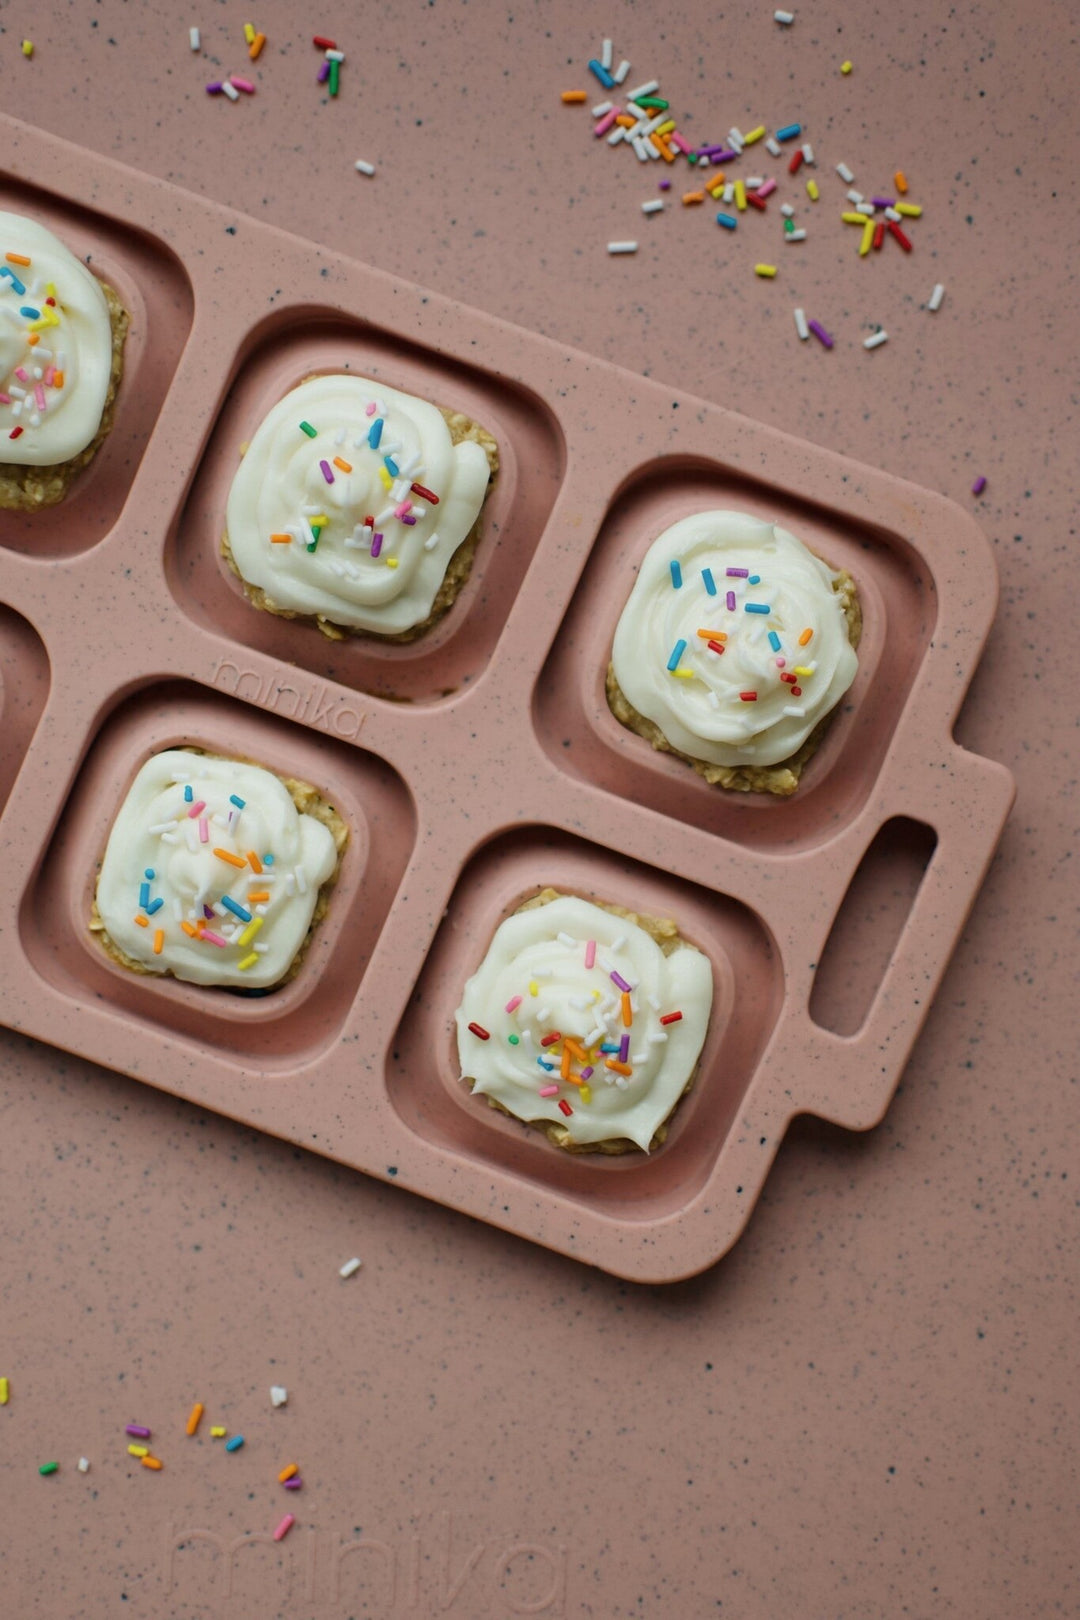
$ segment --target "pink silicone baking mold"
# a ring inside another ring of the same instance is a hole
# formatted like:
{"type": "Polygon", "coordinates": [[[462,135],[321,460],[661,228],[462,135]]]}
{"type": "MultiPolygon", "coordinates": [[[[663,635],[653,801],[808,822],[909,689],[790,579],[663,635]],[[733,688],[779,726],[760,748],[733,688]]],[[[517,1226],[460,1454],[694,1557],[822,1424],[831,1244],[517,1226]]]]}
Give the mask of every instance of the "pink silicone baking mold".
{"type": "Polygon", "coordinates": [[[991,624],[997,593],[993,556],[971,517],[943,498],[474,312],[2,118],[6,158],[0,208],[39,216],[122,291],[134,320],[115,432],[66,504],[33,520],[0,513],[0,858],[10,876],[0,897],[0,1015],[6,1024],[626,1277],[661,1281],[691,1275],[722,1255],[743,1229],[789,1121],[801,1111],[864,1130],[885,1112],[1003,826],[1014,788],[1005,768],[958,748],[951,728],[991,624]],[[268,405],[307,373],[341,366],[468,412],[496,434],[502,461],[471,578],[440,627],[412,645],[327,641],[314,628],[251,610],[219,557],[224,499],[240,449],[268,405]],[[602,686],[614,624],[643,550],[676,517],[721,504],[781,521],[857,578],[866,616],[859,674],[793,800],[724,794],[616,723],[602,686]],[[544,885],[671,916],[713,963],[717,1001],[695,1083],[654,1155],[570,1157],[461,1087],[450,1023],[460,990],[503,915],[544,885]],[[149,752],[180,742],[247,757],[319,784],[352,829],[331,908],[296,979],[267,996],[249,998],[126,973],[109,962],[86,929],[97,860],[125,787],[149,752]],[[906,827],[929,858],[865,1016],[835,963],[838,943],[862,938],[845,895],[876,896],[863,859],[869,848],[900,850],[906,827]],[[813,1019],[840,985],[842,1035],[813,1019]]]}

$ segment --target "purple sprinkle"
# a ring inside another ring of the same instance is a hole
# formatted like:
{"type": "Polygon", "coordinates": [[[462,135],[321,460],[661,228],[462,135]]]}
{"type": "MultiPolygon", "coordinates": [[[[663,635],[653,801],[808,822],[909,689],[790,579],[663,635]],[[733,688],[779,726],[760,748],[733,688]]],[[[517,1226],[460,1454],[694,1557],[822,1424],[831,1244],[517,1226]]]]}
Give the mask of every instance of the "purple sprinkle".
{"type": "Polygon", "coordinates": [[[748,568],[728,567],[725,572],[727,577],[747,578],[749,574],[748,568]]]}
{"type": "Polygon", "coordinates": [[[827,332],[820,323],[815,320],[811,320],[807,323],[809,329],[827,349],[832,349],[834,342],[833,338],[827,332]]]}
{"type": "Polygon", "coordinates": [[[295,1491],[302,1488],[302,1479],[298,1476],[293,1476],[284,1482],[284,1489],[295,1491]]]}
{"type": "Polygon", "coordinates": [[[581,1078],[586,1081],[591,1078],[594,1070],[592,1065],[588,1065],[580,1071],[581,1078]]]}
{"type": "Polygon", "coordinates": [[[371,558],[377,558],[381,551],[383,540],[383,534],[380,532],[374,532],[372,538],[370,552],[371,558]]]}
{"type": "Polygon", "coordinates": [[[661,179],[659,183],[659,189],[664,190],[670,189],[671,182],[666,179],[661,179]]]}
{"type": "Polygon", "coordinates": [[[698,158],[709,158],[717,165],[733,161],[737,158],[738,154],[733,150],[720,146],[715,146],[699,149],[698,158]]]}
{"type": "Polygon", "coordinates": [[[976,496],[981,495],[986,486],[987,480],[985,476],[981,475],[975,480],[972,486],[972,494],[976,496]]]}
{"type": "Polygon", "coordinates": [[[204,903],[203,906],[204,915],[207,920],[213,919],[216,915],[214,908],[204,903]]]}
{"type": "Polygon", "coordinates": [[[873,197],[872,202],[874,207],[881,209],[887,208],[895,206],[895,199],[891,199],[879,197],[873,197]]]}
{"type": "Polygon", "coordinates": [[[329,463],[325,459],[320,461],[320,467],[327,484],[333,484],[335,480],[329,463]]]}
{"type": "Polygon", "coordinates": [[[614,971],[612,971],[609,976],[613,983],[624,993],[629,993],[631,988],[629,984],[621,975],[614,971]]]}
{"type": "Polygon", "coordinates": [[[624,1064],[628,1061],[630,1038],[629,1032],[622,1034],[619,1049],[619,1061],[624,1064]]]}
{"type": "Polygon", "coordinates": [[[150,1428],[140,1425],[131,1423],[127,1425],[124,1432],[133,1437],[141,1439],[146,1439],[150,1438],[152,1432],[150,1428]]]}
{"type": "Polygon", "coordinates": [[[223,87],[221,81],[214,81],[206,84],[206,93],[213,95],[221,93],[223,87]]]}
{"type": "Polygon", "coordinates": [[[735,593],[729,590],[726,594],[726,606],[729,611],[735,611],[736,603],[735,593]]]}
{"type": "Polygon", "coordinates": [[[320,84],[326,82],[329,76],[330,66],[328,61],[324,61],[319,70],[316,81],[320,84]]]}
{"type": "Polygon", "coordinates": [[[404,524],[409,526],[413,526],[416,524],[417,520],[413,515],[406,514],[401,517],[400,521],[404,524]]]}

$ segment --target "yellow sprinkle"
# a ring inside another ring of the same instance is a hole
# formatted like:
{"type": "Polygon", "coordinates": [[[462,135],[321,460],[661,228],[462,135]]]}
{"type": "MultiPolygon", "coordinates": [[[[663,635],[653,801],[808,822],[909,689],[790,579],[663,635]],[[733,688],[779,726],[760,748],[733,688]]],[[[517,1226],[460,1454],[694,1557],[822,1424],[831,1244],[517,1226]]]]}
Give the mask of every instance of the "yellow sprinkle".
{"type": "Polygon", "coordinates": [[[843,75],[847,75],[851,73],[853,66],[852,61],[847,60],[841,64],[841,72],[843,75]]]}
{"type": "Polygon", "coordinates": [[[815,179],[812,178],[807,181],[806,187],[807,193],[812,201],[817,201],[820,194],[818,185],[815,179]]]}
{"type": "Polygon", "coordinates": [[[245,928],[239,937],[238,944],[242,947],[247,947],[264,924],[265,919],[261,916],[256,916],[245,928]]]}
{"type": "Polygon", "coordinates": [[[328,516],[324,513],[320,513],[310,518],[309,522],[311,526],[326,526],[329,522],[328,516]]]}
{"type": "Polygon", "coordinates": [[[760,126],[744,136],[744,146],[752,144],[764,137],[766,133],[766,126],[760,126]]]}
{"type": "Polygon", "coordinates": [[[757,264],[754,268],[756,275],[763,278],[774,278],[777,273],[777,267],[769,264],[757,264]]]}
{"type": "Polygon", "coordinates": [[[896,202],[895,207],[897,212],[904,216],[916,218],[921,217],[922,211],[921,205],[901,202],[896,202]]]}
{"type": "Polygon", "coordinates": [[[145,1457],[149,1455],[149,1448],[135,1444],[130,1444],[127,1448],[128,1454],[134,1457],[141,1458],[145,1457]]]}
{"type": "Polygon", "coordinates": [[[391,558],[389,557],[385,559],[387,568],[397,569],[400,561],[396,558],[391,558]]]}
{"type": "Polygon", "coordinates": [[[33,56],[34,47],[32,42],[28,39],[24,39],[21,44],[22,54],[28,59],[33,56]]]}
{"type": "Polygon", "coordinates": [[[592,1097],[591,1088],[585,1083],[581,1083],[579,1090],[579,1095],[581,1102],[587,1104],[591,1103],[592,1097]]]}
{"type": "Polygon", "coordinates": [[[538,996],[538,983],[533,979],[529,984],[529,994],[534,997],[538,996]]]}
{"type": "Polygon", "coordinates": [[[814,672],[811,668],[804,666],[794,666],[792,672],[797,675],[804,677],[810,677],[814,672]]]}
{"type": "Polygon", "coordinates": [[[586,92],[582,90],[569,90],[561,93],[561,101],[565,104],[578,104],[586,102],[587,98],[586,92]]]}
{"type": "Polygon", "coordinates": [[[841,218],[844,223],[857,225],[864,227],[868,216],[854,212],[843,212],[841,218]]]}
{"type": "Polygon", "coordinates": [[[691,669],[684,667],[680,667],[671,672],[676,678],[687,679],[691,679],[695,678],[695,672],[691,669]]]}
{"type": "Polygon", "coordinates": [[[388,492],[392,487],[392,480],[385,466],[380,466],[379,471],[380,479],[388,492]]]}
{"type": "Polygon", "coordinates": [[[243,27],[245,42],[249,45],[254,41],[256,32],[254,25],[249,22],[244,24],[243,27]]]}
{"type": "Polygon", "coordinates": [[[670,119],[658,127],[654,133],[663,136],[675,129],[675,120],[670,119]]]}
{"type": "Polygon", "coordinates": [[[2,1377],[0,1380],[0,1405],[4,1405],[8,1404],[10,1393],[10,1386],[8,1377],[2,1377]]]}
{"type": "Polygon", "coordinates": [[[745,186],[743,180],[737,180],[734,184],[734,192],[737,209],[740,211],[745,211],[747,206],[746,199],[745,186]]]}
{"type": "Polygon", "coordinates": [[[238,963],[238,968],[241,972],[246,970],[256,963],[259,959],[257,954],[253,952],[238,963]]]}
{"type": "Polygon", "coordinates": [[[860,244],[859,253],[860,256],[866,256],[869,252],[873,242],[875,227],[874,221],[871,217],[867,217],[865,222],[862,240],[860,244]]]}
{"type": "Polygon", "coordinates": [[[223,1426],[212,1426],[210,1431],[212,1438],[224,1438],[227,1434],[227,1428],[223,1426]]]}

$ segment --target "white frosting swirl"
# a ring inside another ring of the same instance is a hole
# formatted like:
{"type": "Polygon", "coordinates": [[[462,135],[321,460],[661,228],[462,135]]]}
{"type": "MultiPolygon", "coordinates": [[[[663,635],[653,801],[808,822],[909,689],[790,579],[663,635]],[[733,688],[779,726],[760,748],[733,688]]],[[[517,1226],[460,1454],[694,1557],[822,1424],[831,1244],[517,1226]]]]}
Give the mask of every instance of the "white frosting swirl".
{"type": "Polygon", "coordinates": [[[260,766],[171,749],[153,756],[138,772],[111,829],[97,887],[98,912],[111,941],[149,970],[199,984],[262,988],[276,984],[289,968],[307,934],[321,885],[333,874],[338,858],[332,833],[320,820],[298,812],[284,783],[260,766]]]}
{"type": "Polygon", "coordinates": [[[657,725],[672,746],[697,759],[724,766],[777,764],[794,754],[820,720],[832,710],[854,679],[858,661],[850,642],[842,602],[833,588],[834,573],[790,532],[741,513],[715,511],[695,514],[674,524],[649,547],[615,633],[612,657],[616,681],[632,706],[657,725]],[[717,651],[700,631],[714,631],[717,651]]]}
{"type": "Polygon", "coordinates": [[[685,943],[667,956],[643,928],[577,897],[567,896],[517,913],[500,924],[479,970],[467,981],[456,1017],[462,1075],[473,1080],[473,1092],[490,1095],[521,1120],[558,1122],[579,1145],[627,1137],[647,1153],[658,1126],[667,1119],[690,1079],[704,1042],[712,1001],[712,969],[707,956],[685,943]],[[561,1076],[566,1036],[571,1039],[569,1074],[585,1081],[585,1088],[561,1076]],[[622,992],[612,973],[629,985],[631,1025],[625,1026],[622,992]],[[625,1063],[617,1049],[625,1036],[625,1063]]]}
{"type": "Polygon", "coordinates": [[[31,466],[56,466],[86,449],[98,431],[108,389],[112,359],[112,337],[108,305],[98,280],[56,237],[37,222],[0,211],[0,462],[31,466]]]}
{"type": "Polygon", "coordinates": [[[262,589],[275,606],[358,629],[392,633],[408,630],[428,617],[451,558],[479,515],[489,479],[488,458],[480,445],[467,440],[454,446],[443,414],[431,403],[353,376],[337,374],[309,379],[279,401],[260,424],[234,478],[227,503],[226,526],[232,554],[243,580],[262,589]],[[417,483],[436,500],[415,491],[417,483]]]}

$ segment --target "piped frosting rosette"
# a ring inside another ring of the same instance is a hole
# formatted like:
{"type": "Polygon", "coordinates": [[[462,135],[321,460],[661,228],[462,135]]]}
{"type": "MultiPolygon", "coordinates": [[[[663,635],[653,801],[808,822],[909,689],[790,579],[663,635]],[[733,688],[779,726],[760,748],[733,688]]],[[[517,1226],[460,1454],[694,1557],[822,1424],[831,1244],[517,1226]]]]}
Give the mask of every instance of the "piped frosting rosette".
{"type": "Polygon", "coordinates": [[[474,1092],[489,1095],[519,1119],[560,1124],[574,1144],[585,1145],[626,1138],[647,1152],[659,1126],[668,1118],[690,1079],[704,1043],[713,997],[711,964],[704,954],[684,942],[668,955],[642,927],[579,898],[564,896],[517,913],[502,922],[478,971],[467,981],[456,1017],[460,1065],[474,1092]]]}
{"type": "Polygon", "coordinates": [[[0,463],[49,467],[65,462],[86,448],[97,435],[108,390],[112,360],[112,335],[107,301],[98,280],[53,234],[34,221],[0,211],[0,463]]]}
{"type": "Polygon", "coordinates": [[[358,629],[392,634],[407,630],[427,619],[450,560],[478,517],[490,477],[484,448],[470,441],[454,444],[442,412],[427,401],[352,376],[335,374],[309,379],[279,401],[260,424],[237,470],[227,503],[227,539],[242,579],[263,590],[273,606],[358,629]]]}
{"type": "Polygon", "coordinates": [[[305,940],[322,885],[336,871],[337,851],[331,830],[314,816],[299,813],[287,788],[275,775],[258,766],[177,749],[154,755],[138,772],[111,829],[97,887],[97,912],[110,941],[147,970],[196,983],[251,989],[275,985],[286,973],[305,940]]]}
{"type": "Polygon", "coordinates": [[[717,511],[696,514],[670,526],[649,548],[616,629],[612,657],[616,681],[631,704],[660,729],[671,745],[694,758],[723,766],[777,764],[793,755],[849,688],[857,670],[857,659],[832,571],[789,531],[740,513],[717,511]]]}

